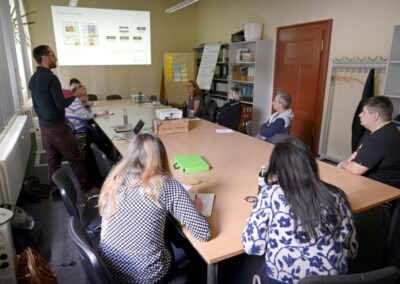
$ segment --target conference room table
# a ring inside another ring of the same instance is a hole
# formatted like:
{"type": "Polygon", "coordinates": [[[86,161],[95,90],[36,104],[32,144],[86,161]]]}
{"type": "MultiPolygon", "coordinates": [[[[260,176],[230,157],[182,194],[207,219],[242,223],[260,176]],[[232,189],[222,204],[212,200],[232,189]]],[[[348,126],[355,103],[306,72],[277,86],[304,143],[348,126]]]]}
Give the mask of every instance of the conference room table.
{"type": "MultiPolygon", "coordinates": [[[[267,165],[274,145],[256,139],[250,136],[237,132],[219,134],[216,130],[224,127],[204,120],[198,119],[189,121],[189,132],[168,134],[159,136],[166,148],[172,175],[183,184],[188,185],[192,179],[198,179],[199,183],[191,187],[190,192],[203,193],[216,193],[211,217],[207,219],[211,225],[212,237],[208,242],[199,242],[183,227],[183,232],[208,265],[207,278],[207,283],[218,283],[218,262],[244,253],[241,243],[241,236],[252,209],[252,204],[244,200],[248,196],[256,196],[258,188],[258,173],[262,165],[267,165]],[[211,166],[211,170],[194,174],[187,174],[173,168],[174,157],[178,155],[188,155],[190,154],[201,155],[211,166]]],[[[345,192],[354,213],[358,213],[386,202],[400,198],[400,190],[364,177],[353,174],[323,162],[318,161],[320,175],[323,180],[340,188],[345,192]]],[[[155,107],[151,104],[138,104],[125,100],[126,101],[98,102],[94,108],[95,112],[107,109],[115,114],[105,118],[95,118],[97,124],[106,134],[123,157],[129,144],[129,139],[119,139],[112,127],[123,122],[122,113],[124,108],[128,110],[129,121],[135,123],[139,118],[145,121],[145,131],[152,131],[155,107]]]]}

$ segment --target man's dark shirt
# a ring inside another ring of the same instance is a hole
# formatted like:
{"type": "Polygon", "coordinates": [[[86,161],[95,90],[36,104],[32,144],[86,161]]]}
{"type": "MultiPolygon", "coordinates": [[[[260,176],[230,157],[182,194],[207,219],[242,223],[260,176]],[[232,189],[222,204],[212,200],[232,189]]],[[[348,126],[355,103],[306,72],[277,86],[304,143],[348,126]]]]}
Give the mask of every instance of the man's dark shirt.
{"type": "Polygon", "coordinates": [[[390,123],[370,134],[364,136],[355,153],[354,152],[352,161],[369,169],[364,175],[365,176],[400,189],[400,132],[393,123],[390,123]]]}
{"type": "Polygon", "coordinates": [[[57,76],[53,74],[50,70],[44,67],[38,66],[36,71],[31,78],[28,86],[32,94],[33,105],[36,113],[39,119],[39,123],[41,127],[51,127],[56,125],[65,120],[65,108],[71,104],[75,98],[74,96],[66,99],[64,98],[60,82],[57,76]]]}

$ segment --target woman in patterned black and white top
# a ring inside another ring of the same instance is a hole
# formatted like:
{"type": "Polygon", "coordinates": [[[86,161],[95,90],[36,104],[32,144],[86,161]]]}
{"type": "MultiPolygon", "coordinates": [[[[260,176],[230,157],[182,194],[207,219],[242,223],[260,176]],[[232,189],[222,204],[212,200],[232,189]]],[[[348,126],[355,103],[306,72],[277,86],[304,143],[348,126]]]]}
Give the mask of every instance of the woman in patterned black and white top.
{"type": "Polygon", "coordinates": [[[165,240],[164,232],[167,215],[169,212],[186,227],[194,237],[200,241],[207,241],[210,237],[210,227],[206,219],[199,212],[196,208],[201,209],[201,204],[194,205],[182,185],[170,176],[166,152],[160,139],[149,134],[139,134],[131,142],[126,156],[111,171],[104,183],[100,195],[99,206],[102,217],[102,225],[99,252],[110,271],[116,283],[162,283],[168,280],[171,272],[173,260],[165,240]]]}
{"type": "Polygon", "coordinates": [[[348,260],[356,255],[358,246],[355,231],[352,212],[345,194],[339,189],[320,180],[317,164],[310,150],[299,140],[295,138],[288,138],[276,145],[271,155],[269,167],[265,179],[267,184],[263,187],[254,205],[253,210],[242,236],[242,243],[246,253],[253,255],[265,255],[265,267],[262,275],[264,279],[263,283],[295,283],[309,275],[332,275],[348,273],[348,260]]]}

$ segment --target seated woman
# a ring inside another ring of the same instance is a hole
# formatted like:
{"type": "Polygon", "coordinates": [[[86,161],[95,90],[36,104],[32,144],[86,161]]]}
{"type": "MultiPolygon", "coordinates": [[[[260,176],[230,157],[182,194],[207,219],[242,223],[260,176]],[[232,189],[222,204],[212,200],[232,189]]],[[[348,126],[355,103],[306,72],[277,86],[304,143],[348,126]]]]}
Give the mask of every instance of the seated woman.
{"type": "Polygon", "coordinates": [[[265,179],[266,184],[261,190],[242,236],[242,244],[246,253],[253,255],[265,255],[265,266],[262,273],[263,283],[295,283],[309,275],[334,275],[348,273],[348,260],[355,256],[358,247],[351,208],[344,193],[340,189],[322,181],[319,176],[317,164],[311,152],[301,141],[296,138],[289,137],[281,142],[277,143],[271,155],[269,166],[265,179]]]}
{"type": "Polygon", "coordinates": [[[189,80],[186,85],[187,90],[188,94],[188,98],[186,102],[187,108],[188,116],[192,116],[199,117],[202,115],[203,103],[203,99],[201,90],[196,82],[192,80],[189,80]]]}
{"type": "Polygon", "coordinates": [[[111,273],[115,283],[164,283],[170,277],[173,263],[172,255],[165,241],[164,232],[168,212],[175,217],[198,241],[207,241],[210,237],[210,227],[206,219],[199,212],[202,205],[197,199],[197,210],[182,185],[170,176],[166,151],[160,139],[149,134],[139,134],[131,142],[126,156],[113,168],[104,183],[100,194],[99,207],[102,218],[101,237],[99,249],[100,254],[111,273]]]}
{"type": "Polygon", "coordinates": [[[217,116],[217,123],[226,127],[234,130],[238,130],[239,125],[240,121],[240,101],[242,94],[242,90],[239,86],[234,86],[229,90],[228,97],[228,102],[222,106],[217,116]]]}
{"type": "Polygon", "coordinates": [[[267,141],[271,143],[272,137],[276,134],[288,134],[290,125],[292,120],[294,116],[293,111],[289,107],[291,103],[291,97],[287,93],[282,91],[278,91],[272,102],[272,107],[275,111],[266,123],[262,124],[258,134],[257,134],[256,138],[267,141]]]}

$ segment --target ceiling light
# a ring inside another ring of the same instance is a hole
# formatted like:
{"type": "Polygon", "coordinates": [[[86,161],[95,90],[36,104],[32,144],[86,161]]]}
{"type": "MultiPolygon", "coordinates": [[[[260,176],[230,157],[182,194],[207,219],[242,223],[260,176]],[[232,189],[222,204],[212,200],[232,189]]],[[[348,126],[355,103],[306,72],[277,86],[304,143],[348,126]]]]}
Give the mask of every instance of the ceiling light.
{"type": "Polygon", "coordinates": [[[168,14],[175,12],[179,10],[195,3],[199,1],[200,0],[184,0],[184,1],[173,6],[165,10],[165,13],[168,14]]]}

